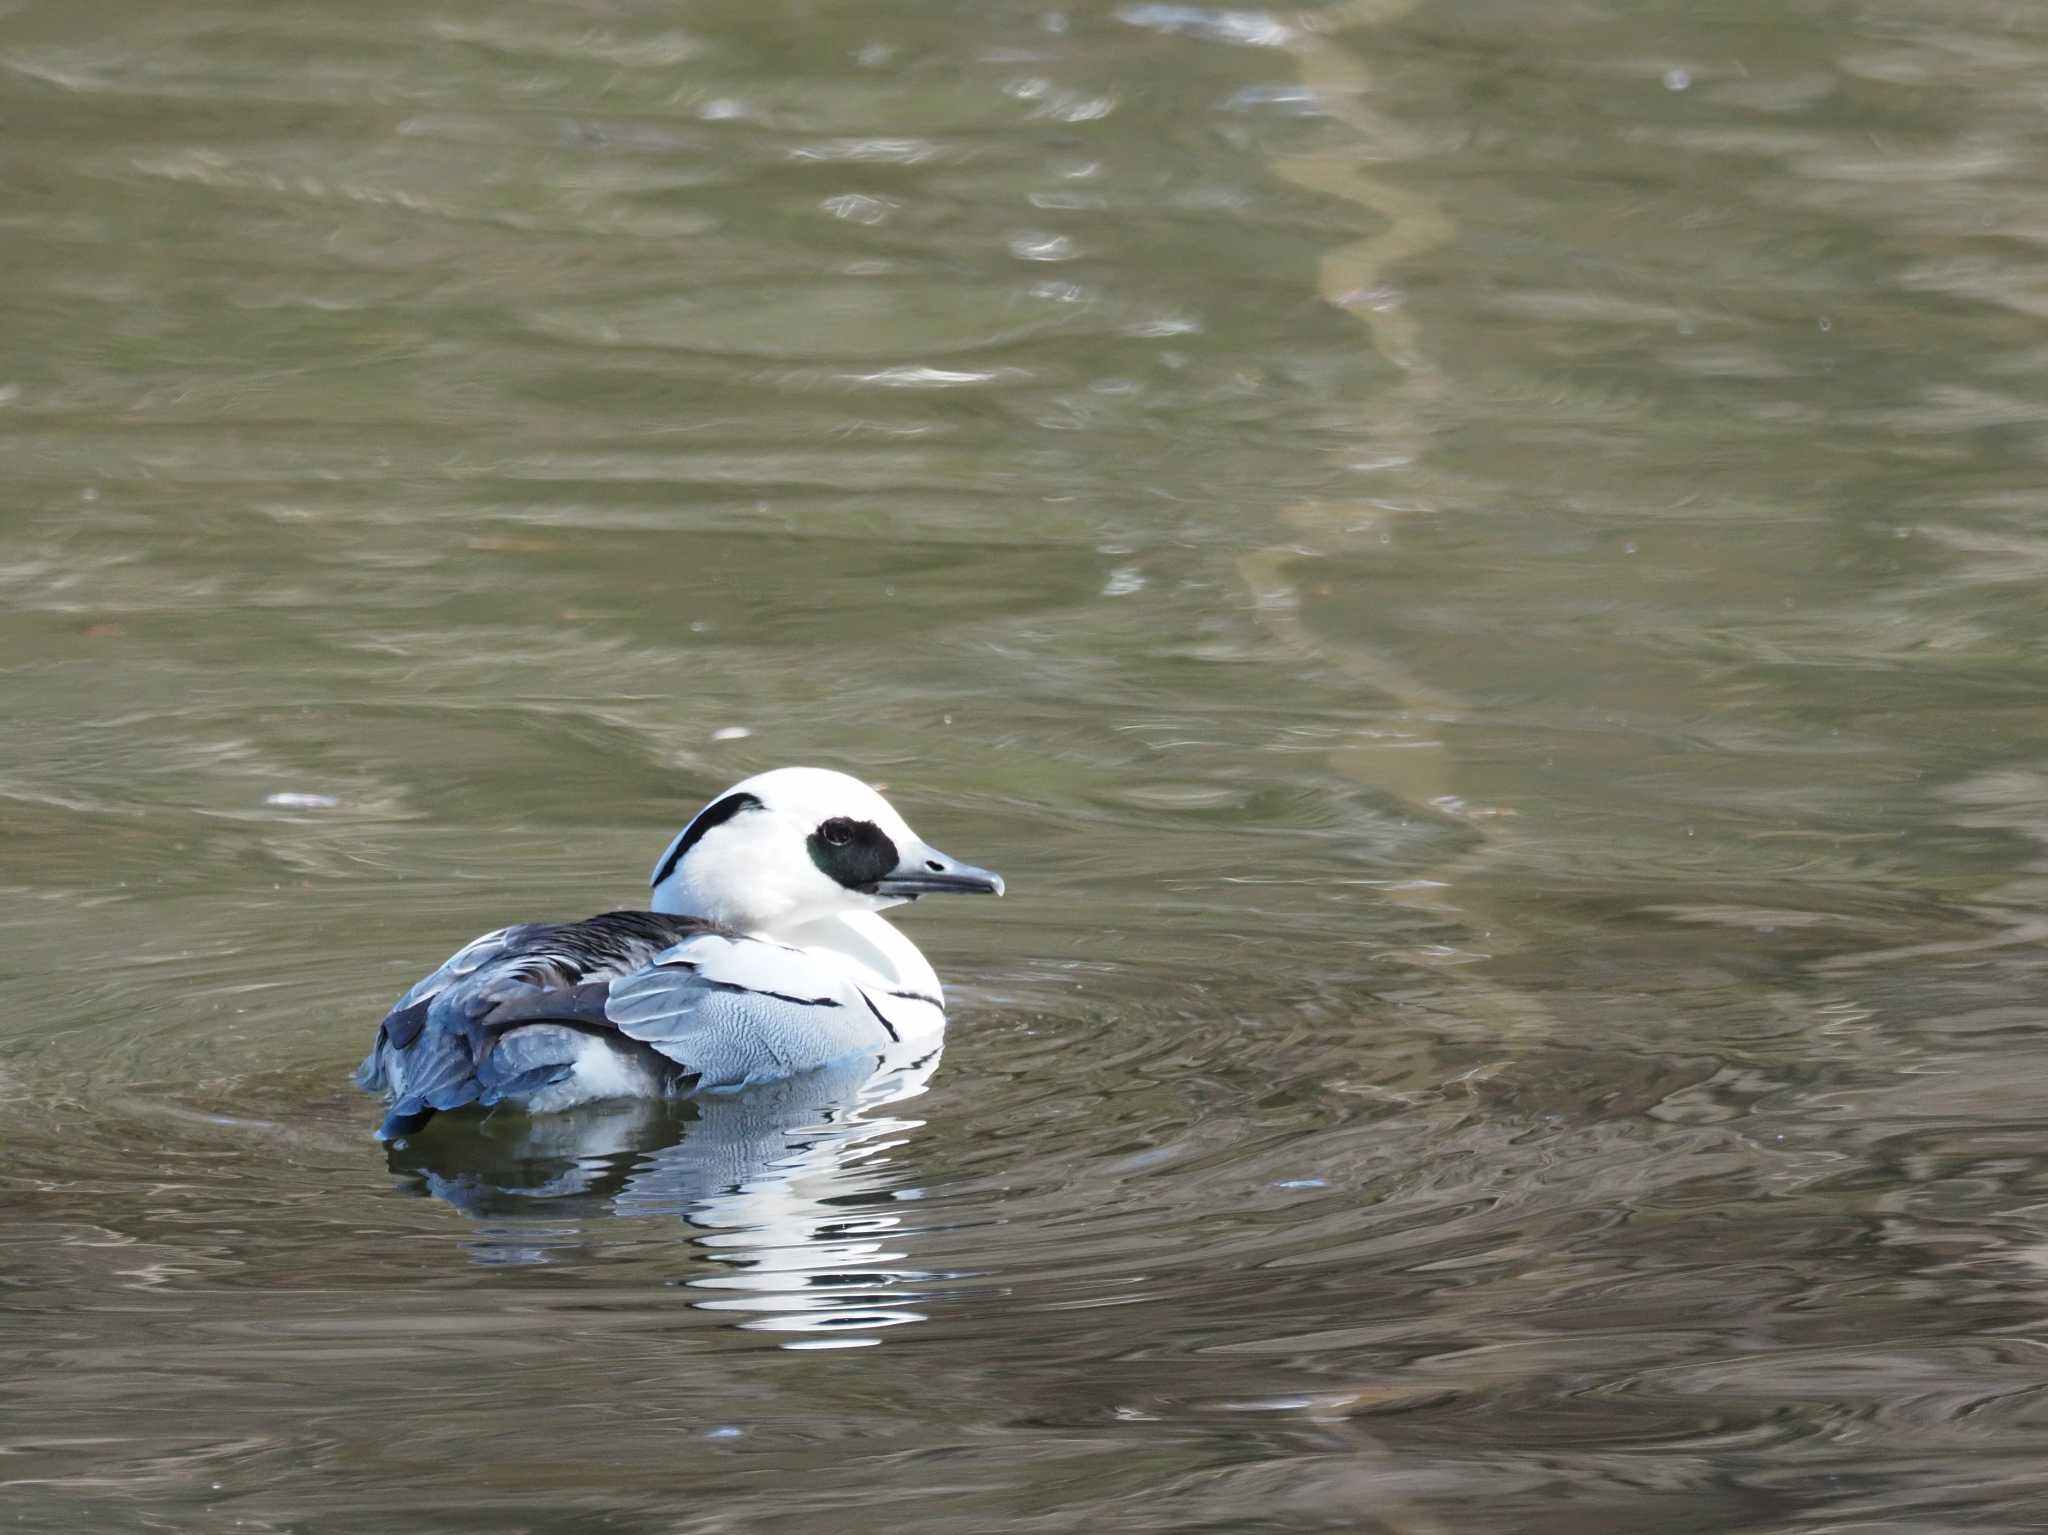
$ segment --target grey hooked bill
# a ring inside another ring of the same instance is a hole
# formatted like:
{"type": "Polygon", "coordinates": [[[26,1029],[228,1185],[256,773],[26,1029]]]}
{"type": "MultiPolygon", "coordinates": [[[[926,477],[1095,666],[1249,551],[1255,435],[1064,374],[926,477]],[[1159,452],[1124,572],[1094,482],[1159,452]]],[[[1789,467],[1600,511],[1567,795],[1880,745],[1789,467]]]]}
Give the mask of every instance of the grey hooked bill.
{"type": "Polygon", "coordinates": [[[1002,877],[993,871],[957,861],[928,849],[905,860],[894,870],[871,887],[876,895],[913,897],[925,894],[954,893],[1004,895],[1005,886],[1002,877]]]}

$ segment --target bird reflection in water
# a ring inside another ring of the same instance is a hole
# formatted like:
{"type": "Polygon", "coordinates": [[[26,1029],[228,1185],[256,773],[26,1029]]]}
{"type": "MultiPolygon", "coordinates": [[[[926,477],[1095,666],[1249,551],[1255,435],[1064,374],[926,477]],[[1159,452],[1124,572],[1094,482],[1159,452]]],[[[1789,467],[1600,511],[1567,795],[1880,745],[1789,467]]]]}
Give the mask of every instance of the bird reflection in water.
{"type": "Polygon", "coordinates": [[[794,1349],[876,1344],[876,1331],[923,1320],[906,1288],[928,1276],[896,1266],[905,1255],[887,1248],[902,1222],[892,1206],[912,1194],[891,1154],[923,1123],[888,1110],[924,1093],[941,1053],[935,1046],[910,1062],[864,1057],[777,1083],[685,1101],[621,1100],[548,1115],[449,1119],[389,1149],[389,1165],[408,1191],[444,1200],[478,1222],[470,1254],[484,1264],[540,1264],[589,1245],[590,1221],[677,1217],[696,1230],[692,1241],[709,1270],[681,1280],[702,1309],[737,1313],[740,1326],[792,1334],[784,1344],[794,1349]]]}

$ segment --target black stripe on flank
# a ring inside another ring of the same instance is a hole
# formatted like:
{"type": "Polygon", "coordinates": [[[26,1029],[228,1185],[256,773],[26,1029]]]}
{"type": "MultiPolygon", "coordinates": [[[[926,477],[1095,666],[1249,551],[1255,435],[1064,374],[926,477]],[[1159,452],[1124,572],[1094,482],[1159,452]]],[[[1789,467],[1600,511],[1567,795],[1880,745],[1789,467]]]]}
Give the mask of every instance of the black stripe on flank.
{"type": "Polygon", "coordinates": [[[761,807],[762,803],[757,796],[745,791],[728,795],[704,809],[689,825],[670,853],[657,870],[650,883],[651,887],[657,886],[671,874],[684,856],[710,831],[744,811],[761,807]]]}
{"type": "Polygon", "coordinates": [[[863,1000],[894,1042],[901,1042],[901,1037],[896,1028],[867,995],[861,992],[863,1000]]]}
{"type": "Polygon", "coordinates": [[[900,999],[917,1001],[928,1004],[944,1012],[944,1005],[941,999],[925,994],[904,990],[890,990],[886,994],[900,999]]]}
{"type": "Polygon", "coordinates": [[[702,976],[700,971],[699,980],[707,987],[724,992],[763,996],[797,1005],[806,1006],[840,1007],[845,1005],[835,998],[827,997],[806,998],[736,983],[718,981],[702,976]]]}

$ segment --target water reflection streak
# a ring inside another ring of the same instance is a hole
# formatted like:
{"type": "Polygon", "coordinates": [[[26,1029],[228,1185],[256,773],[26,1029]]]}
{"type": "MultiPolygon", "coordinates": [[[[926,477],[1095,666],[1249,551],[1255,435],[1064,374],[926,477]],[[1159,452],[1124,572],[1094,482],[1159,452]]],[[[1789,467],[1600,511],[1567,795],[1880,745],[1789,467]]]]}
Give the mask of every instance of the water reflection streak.
{"type": "Polygon", "coordinates": [[[698,1309],[735,1314],[739,1326],[789,1335],[785,1347],[846,1347],[880,1342],[875,1332],[923,1320],[912,1287],[927,1276],[901,1266],[904,1225],[895,1205],[919,1197],[897,1155],[923,1122],[889,1110],[925,1093],[942,1051],[924,1047],[914,1059],[862,1057],[789,1081],[677,1103],[629,1100],[548,1116],[457,1117],[389,1150],[390,1166],[415,1192],[444,1200],[477,1222],[468,1250],[480,1265],[541,1264],[563,1250],[582,1251],[609,1219],[678,1220],[695,1229],[688,1250],[708,1266],[673,1282],[694,1291],[698,1309]]]}

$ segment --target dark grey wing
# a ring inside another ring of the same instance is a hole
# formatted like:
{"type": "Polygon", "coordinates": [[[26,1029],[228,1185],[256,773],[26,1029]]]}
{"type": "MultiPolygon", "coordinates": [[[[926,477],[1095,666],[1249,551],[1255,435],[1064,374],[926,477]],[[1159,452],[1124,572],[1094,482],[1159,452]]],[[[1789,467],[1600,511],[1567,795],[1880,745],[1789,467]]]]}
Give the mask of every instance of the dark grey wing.
{"type": "Polygon", "coordinates": [[[390,1053],[410,1048],[424,1027],[433,1000],[445,990],[467,979],[479,969],[503,956],[509,946],[517,943],[523,927],[508,927],[477,937],[444,962],[442,966],[409,988],[383,1019],[371,1050],[354,1074],[357,1086],[369,1091],[383,1091],[390,1085],[392,1058],[390,1053]]]}
{"type": "Polygon", "coordinates": [[[899,1039],[898,1032],[844,972],[810,954],[761,939],[709,931],[687,939],[660,955],[654,964],[612,982],[605,1005],[606,1015],[623,1035],[645,1043],[680,1066],[701,1090],[727,1089],[788,1077],[865,1054],[880,1054],[899,1039]]]}
{"type": "Polygon", "coordinates": [[[417,1128],[438,1111],[500,1101],[536,1090],[568,1074],[584,1034],[616,1032],[604,1009],[612,981],[642,968],[679,941],[717,929],[699,920],[641,912],[612,912],[568,924],[522,924],[479,937],[406,992],[382,1022],[373,1046],[355,1075],[359,1086],[386,1094],[391,1110],[377,1134],[384,1140],[417,1128]]]}

